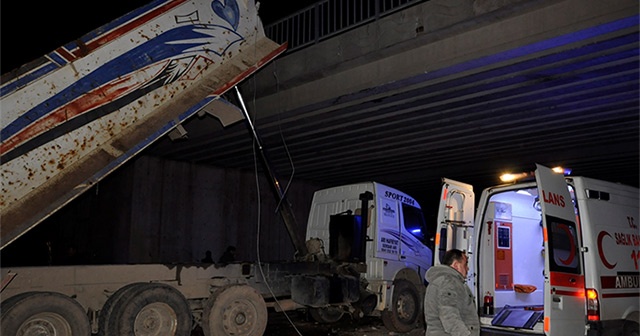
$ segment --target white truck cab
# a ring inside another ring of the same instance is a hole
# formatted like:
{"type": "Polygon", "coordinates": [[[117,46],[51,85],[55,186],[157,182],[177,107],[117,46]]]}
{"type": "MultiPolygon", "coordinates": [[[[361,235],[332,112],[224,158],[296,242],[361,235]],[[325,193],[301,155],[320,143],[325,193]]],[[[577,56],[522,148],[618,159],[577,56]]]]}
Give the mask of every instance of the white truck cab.
{"type": "Polygon", "coordinates": [[[366,271],[360,279],[368,283],[366,288],[370,295],[363,295],[370,300],[366,305],[365,313],[380,313],[383,321],[390,329],[408,332],[423,321],[422,310],[424,287],[423,279],[426,271],[432,264],[432,251],[428,246],[429,239],[426,235],[426,223],[420,206],[414,198],[400,191],[376,182],[364,182],[356,184],[328,188],[315,192],[309,215],[306,236],[307,241],[319,241],[324,247],[323,253],[329,254],[333,260],[360,261],[366,264],[366,271]]]}
{"type": "Polygon", "coordinates": [[[474,217],[468,200],[474,198],[472,186],[445,179],[438,218],[439,227],[436,236],[436,247],[443,251],[453,247],[467,251],[471,262],[468,283],[477,298],[483,334],[591,335],[638,335],[640,304],[639,266],[640,262],[639,199],[638,188],[582,177],[566,177],[538,164],[534,180],[484,189],[474,217]],[[494,308],[484,307],[485,303],[493,302],[494,308]]]}

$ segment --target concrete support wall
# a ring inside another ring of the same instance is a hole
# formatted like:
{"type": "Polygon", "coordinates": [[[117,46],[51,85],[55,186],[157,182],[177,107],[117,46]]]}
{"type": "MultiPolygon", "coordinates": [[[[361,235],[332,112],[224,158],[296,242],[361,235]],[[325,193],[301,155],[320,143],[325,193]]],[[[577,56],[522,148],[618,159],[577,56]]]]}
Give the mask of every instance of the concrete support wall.
{"type": "MultiPolygon", "coordinates": [[[[258,259],[258,246],[261,260],[292,260],[295,249],[276,209],[277,204],[266,179],[260,176],[258,186],[254,173],[194,165],[185,162],[165,161],[150,157],[142,157],[130,168],[134,173],[124,174],[125,178],[130,178],[133,185],[131,196],[130,220],[122,222],[128,229],[128,244],[122,247],[129,255],[115,251],[120,262],[199,261],[209,249],[216,261],[228,245],[237,246],[237,259],[254,261],[258,259]]],[[[299,233],[303,240],[307,216],[312,196],[316,187],[295,180],[288,192],[298,224],[299,233]]]]}
{"type": "MultiPolygon", "coordinates": [[[[216,261],[229,244],[237,247],[237,259],[245,261],[266,261],[293,260],[295,249],[279,215],[275,210],[277,205],[266,179],[259,173],[259,185],[256,185],[256,174],[251,173],[142,156],[127,164],[2,251],[3,265],[47,265],[74,264],[199,262],[209,249],[216,261]],[[76,246],[78,254],[71,261],[66,254],[67,246],[76,246]]],[[[300,238],[304,241],[306,221],[313,193],[319,187],[302,181],[294,180],[287,193],[298,223],[300,238]]],[[[287,183],[283,176],[279,176],[283,185],[287,183]]]]}

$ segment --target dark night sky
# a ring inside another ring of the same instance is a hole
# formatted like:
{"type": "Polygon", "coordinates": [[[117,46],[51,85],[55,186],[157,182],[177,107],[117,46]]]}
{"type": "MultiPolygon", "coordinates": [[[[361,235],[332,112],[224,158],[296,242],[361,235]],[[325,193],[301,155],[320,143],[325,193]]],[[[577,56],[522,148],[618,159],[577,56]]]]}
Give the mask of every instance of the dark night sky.
{"type": "Polygon", "coordinates": [[[43,1],[33,2],[21,0],[2,1],[1,14],[2,31],[1,42],[1,67],[2,73],[12,70],[21,65],[29,62],[75,39],[150,1],[148,0],[140,0],[120,1],[116,4],[108,1],[98,2],[90,2],[75,0],[51,1],[43,1]]]}
{"type": "MultiPolygon", "coordinates": [[[[60,46],[72,41],[97,28],[151,1],[152,0],[103,1],[91,2],[76,0],[48,1],[39,1],[11,0],[2,2],[0,10],[2,27],[1,31],[0,60],[0,67],[1,73],[5,73],[48,53],[60,46]]],[[[275,0],[261,0],[259,15],[265,25],[316,2],[315,0],[298,0],[293,3],[275,0]]]]}

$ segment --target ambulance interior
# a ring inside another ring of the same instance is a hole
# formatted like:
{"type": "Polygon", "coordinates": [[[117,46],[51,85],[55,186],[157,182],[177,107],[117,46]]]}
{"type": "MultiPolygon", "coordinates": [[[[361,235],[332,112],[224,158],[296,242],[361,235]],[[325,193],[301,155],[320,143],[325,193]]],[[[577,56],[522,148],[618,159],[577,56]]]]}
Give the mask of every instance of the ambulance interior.
{"type": "Polygon", "coordinates": [[[541,328],[544,302],[544,254],[542,217],[537,188],[528,188],[502,192],[492,195],[485,210],[477,248],[479,260],[477,273],[479,284],[479,302],[483,323],[491,321],[491,325],[497,326],[532,329],[541,328]],[[483,305],[483,298],[486,294],[493,297],[493,310],[487,310],[483,305]]]}

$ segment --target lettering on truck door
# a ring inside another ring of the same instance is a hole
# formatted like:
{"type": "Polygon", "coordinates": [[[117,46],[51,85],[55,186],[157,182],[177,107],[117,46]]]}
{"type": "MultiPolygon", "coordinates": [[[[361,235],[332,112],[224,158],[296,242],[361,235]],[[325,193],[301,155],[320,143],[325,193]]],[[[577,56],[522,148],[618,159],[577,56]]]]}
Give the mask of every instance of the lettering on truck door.
{"type": "Polygon", "coordinates": [[[382,254],[386,254],[384,258],[392,260],[400,260],[400,231],[398,202],[385,197],[379,197],[378,202],[378,220],[379,218],[378,226],[379,232],[378,251],[382,254]]]}
{"type": "Polygon", "coordinates": [[[584,335],[586,323],[586,306],[583,258],[581,251],[581,236],[578,230],[573,202],[567,184],[563,175],[554,172],[545,166],[538,165],[535,174],[539,189],[543,220],[543,232],[545,254],[544,313],[544,330],[547,335],[584,335]]]}

